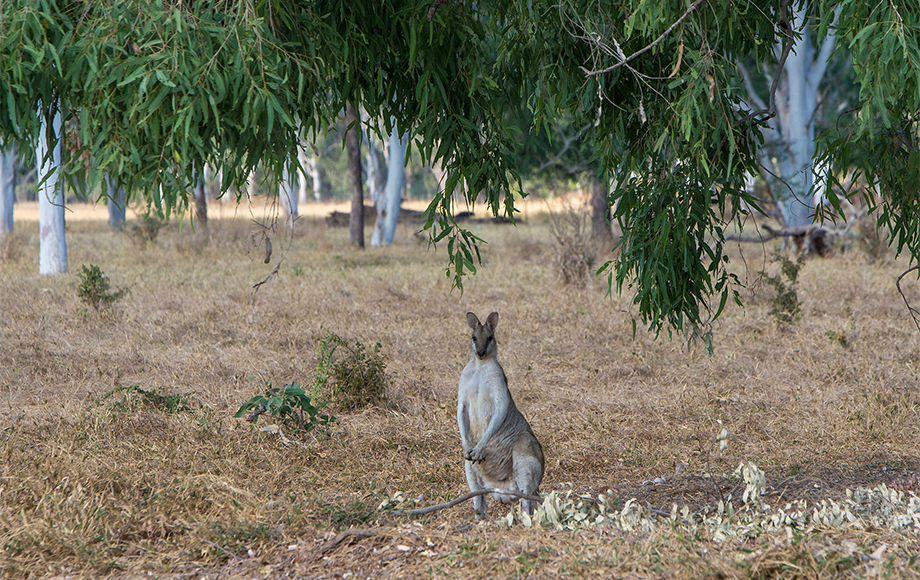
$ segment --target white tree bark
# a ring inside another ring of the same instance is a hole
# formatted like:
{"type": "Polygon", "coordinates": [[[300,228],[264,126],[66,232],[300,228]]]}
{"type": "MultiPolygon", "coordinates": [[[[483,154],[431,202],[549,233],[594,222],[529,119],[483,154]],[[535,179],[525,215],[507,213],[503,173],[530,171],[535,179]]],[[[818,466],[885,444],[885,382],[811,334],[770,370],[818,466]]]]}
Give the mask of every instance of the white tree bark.
{"type": "Polygon", "coordinates": [[[13,212],[13,206],[15,201],[16,169],[16,148],[14,144],[4,146],[0,142],[0,235],[9,234],[13,233],[14,229],[13,212]]]}
{"type": "Polygon", "coordinates": [[[307,175],[309,163],[309,156],[307,153],[307,144],[301,140],[298,150],[298,161],[303,171],[297,173],[297,193],[298,204],[307,204],[309,197],[309,191],[307,175]]]}
{"type": "Polygon", "coordinates": [[[258,185],[255,171],[249,174],[247,192],[247,197],[250,204],[252,204],[254,198],[258,192],[258,185]]]}
{"type": "Polygon", "coordinates": [[[39,211],[40,247],[39,270],[40,275],[48,275],[68,272],[67,246],[65,236],[65,214],[63,190],[63,183],[59,178],[59,172],[62,159],[62,116],[58,105],[49,130],[47,119],[39,105],[39,115],[41,119],[41,130],[36,149],[37,176],[40,184],[38,193],[39,211]]]}
{"type": "Polygon", "coordinates": [[[107,205],[109,217],[108,223],[111,229],[115,231],[121,231],[124,227],[126,216],[126,201],[123,185],[116,188],[116,184],[110,175],[106,174],[105,179],[107,190],[107,205]]]}
{"type": "Polygon", "coordinates": [[[195,200],[196,212],[196,216],[203,229],[206,229],[208,224],[208,198],[205,185],[205,175],[199,171],[193,192],[195,200]]]}
{"type": "Polygon", "coordinates": [[[387,170],[384,165],[386,161],[382,153],[368,134],[365,141],[367,145],[366,179],[366,183],[371,200],[379,215],[381,210],[381,203],[386,181],[388,177],[387,170]]]}
{"type": "Polygon", "coordinates": [[[293,175],[290,169],[290,163],[285,163],[279,185],[279,201],[285,217],[285,223],[287,227],[292,228],[298,216],[298,197],[295,191],[293,180],[293,175]]]}
{"type": "Polygon", "coordinates": [[[315,202],[320,202],[322,199],[322,175],[318,155],[311,155],[308,160],[308,164],[306,168],[309,173],[312,184],[313,195],[315,202]]]}
{"type": "MultiPolygon", "coordinates": [[[[778,114],[768,122],[772,130],[766,133],[761,162],[774,176],[766,174],[786,227],[797,227],[812,223],[814,216],[813,189],[815,181],[814,161],[815,149],[815,116],[818,105],[818,86],[826,72],[827,62],[833,50],[835,40],[831,29],[816,53],[812,44],[806,18],[807,6],[802,6],[794,13],[790,25],[802,35],[794,42],[785,64],[784,76],[776,91],[775,100],[778,114]]],[[[763,108],[764,102],[756,96],[748,83],[750,93],[755,103],[763,108]]]]}
{"type": "Polygon", "coordinates": [[[371,241],[372,246],[392,244],[394,236],[402,199],[402,194],[405,178],[405,157],[408,139],[407,133],[400,137],[395,128],[388,141],[387,179],[380,203],[377,204],[378,212],[371,241]]]}

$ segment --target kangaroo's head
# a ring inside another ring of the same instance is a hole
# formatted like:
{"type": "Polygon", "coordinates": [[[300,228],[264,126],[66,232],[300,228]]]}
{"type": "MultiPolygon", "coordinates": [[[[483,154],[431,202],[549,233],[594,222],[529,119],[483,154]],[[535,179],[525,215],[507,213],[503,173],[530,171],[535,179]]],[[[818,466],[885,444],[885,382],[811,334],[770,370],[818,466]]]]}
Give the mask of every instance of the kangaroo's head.
{"type": "Polygon", "coordinates": [[[494,332],[498,322],[498,312],[492,312],[487,318],[485,324],[481,324],[476,315],[471,312],[467,312],[467,319],[468,324],[472,330],[472,351],[476,354],[479,359],[483,360],[490,357],[494,357],[497,351],[497,346],[494,335],[494,332]]]}

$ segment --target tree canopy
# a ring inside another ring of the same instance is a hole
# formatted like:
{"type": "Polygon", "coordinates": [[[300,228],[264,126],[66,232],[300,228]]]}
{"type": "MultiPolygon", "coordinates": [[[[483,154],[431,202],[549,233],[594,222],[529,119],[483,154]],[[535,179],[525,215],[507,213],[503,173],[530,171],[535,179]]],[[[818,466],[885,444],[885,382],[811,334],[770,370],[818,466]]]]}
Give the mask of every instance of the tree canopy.
{"type": "MultiPolygon", "coordinates": [[[[376,127],[406,129],[421,156],[442,163],[449,177],[430,205],[428,225],[433,241],[448,246],[448,273],[458,285],[478,265],[477,237],[453,221],[454,199],[472,203],[482,191],[492,212],[513,217],[515,196],[523,195],[517,164],[517,132],[506,111],[526,106],[537,131],[560,117],[585,130],[598,166],[617,184],[609,200],[623,233],[619,256],[605,266],[617,290],[632,292],[642,321],[654,330],[707,324],[737,291],[724,251],[724,230],[758,202],[744,190],[744,175],[755,170],[762,126],[775,111],[773,103],[755,112],[745,101],[736,63],[751,58],[781,67],[795,34],[791,14],[804,3],[778,0],[731,3],[678,0],[599,3],[587,0],[534,0],[527,2],[440,0],[258,0],[254,2],[156,0],[101,0],[97,2],[16,0],[0,3],[0,139],[32,147],[39,138],[39,118],[59,101],[65,113],[66,179],[84,191],[95,191],[105,173],[114,176],[127,192],[165,213],[184,208],[198,168],[208,164],[223,172],[223,187],[244,191],[247,177],[259,162],[279,171],[295,155],[299,129],[322,133],[350,103],[367,111],[376,127]]],[[[820,146],[838,181],[850,169],[880,191],[879,221],[893,230],[897,247],[920,257],[920,163],[916,117],[920,101],[920,10],[895,5],[824,1],[811,5],[822,34],[838,34],[837,49],[851,52],[861,100],[839,120],[844,128],[820,146]]]]}

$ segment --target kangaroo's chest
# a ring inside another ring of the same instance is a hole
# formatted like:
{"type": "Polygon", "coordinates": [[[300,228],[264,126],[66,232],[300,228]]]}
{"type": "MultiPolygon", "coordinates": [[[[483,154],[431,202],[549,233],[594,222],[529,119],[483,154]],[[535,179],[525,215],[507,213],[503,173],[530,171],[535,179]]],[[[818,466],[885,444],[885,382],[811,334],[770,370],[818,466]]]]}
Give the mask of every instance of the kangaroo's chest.
{"type": "Polygon", "coordinates": [[[461,404],[465,405],[469,420],[471,435],[475,438],[480,437],[485,431],[492,418],[497,402],[507,388],[504,381],[504,375],[500,366],[496,365],[468,365],[461,374],[460,389],[460,398],[461,404]]]}

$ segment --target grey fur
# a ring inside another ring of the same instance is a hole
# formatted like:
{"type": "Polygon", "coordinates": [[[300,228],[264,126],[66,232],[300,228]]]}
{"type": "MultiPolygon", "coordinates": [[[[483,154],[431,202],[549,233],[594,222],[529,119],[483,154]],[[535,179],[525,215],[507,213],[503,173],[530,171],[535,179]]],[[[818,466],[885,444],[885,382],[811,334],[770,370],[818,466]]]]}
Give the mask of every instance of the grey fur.
{"type": "MultiPolygon", "coordinates": [[[[461,436],[467,482],[472,492],[487,488],[513,491],[537,496],[545,465],[543,451],[529,424],[517,408],[509,391],[505,374],[497,359],[497,346],[494,335],[498,320],[498,312],[492,312],[483,325],[471,311],[466,318],[472,331],[470,360],[463,370],[459,381],[457,418],[461,436]]],[[[478,517],[486,517],[486,496],[479,496],[473,500],[478,517]]],[[[491,494],[504,503],[512,502],[511,495],[491,494]]],[[[533,513],[533,501],[524,500],[522,506],[529,513],[533,513]]]]}

